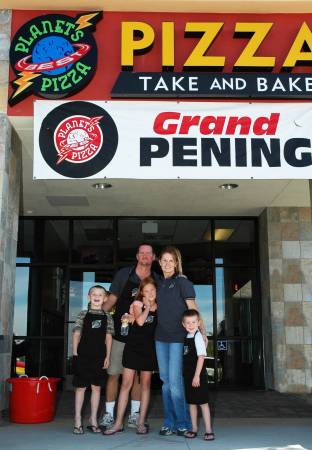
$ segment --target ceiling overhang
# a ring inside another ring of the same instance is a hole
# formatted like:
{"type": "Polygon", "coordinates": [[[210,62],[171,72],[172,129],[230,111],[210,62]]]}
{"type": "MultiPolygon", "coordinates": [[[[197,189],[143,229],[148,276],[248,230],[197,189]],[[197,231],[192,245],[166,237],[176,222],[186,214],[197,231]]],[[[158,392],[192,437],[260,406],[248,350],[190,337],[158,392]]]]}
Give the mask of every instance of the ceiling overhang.
{"type": "Polygon", "coordinates": [[[26,2],[23,0],[2,0],[1,5],[1,9],[39,10],[89,10],[122,11],[173,12],[221,12],[268,13],[280,12],[287,13],[312,12],[312,2],[309,0],[303,0],[294,2],[293,0],[224,0],[211,1],[203,0],[164,0],[156,2],[149,0],[133,0],[130,2],[126,0],[65,0],[54,0],[54,2],[43,0],[30,0],[26,2]]]}

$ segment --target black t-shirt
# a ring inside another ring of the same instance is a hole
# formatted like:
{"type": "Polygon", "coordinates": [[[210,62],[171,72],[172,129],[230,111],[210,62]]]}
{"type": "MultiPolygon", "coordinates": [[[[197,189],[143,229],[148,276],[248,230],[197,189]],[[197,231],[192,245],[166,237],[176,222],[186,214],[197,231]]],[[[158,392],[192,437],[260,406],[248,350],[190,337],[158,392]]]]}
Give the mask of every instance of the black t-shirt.
{"type": "Polygon", "coordinates": [[[137,275],[135,271],[135,267],[133,266],[134,267],[129,267],[121,268],[115,275],[112,282],[109,290],[110,292],[118,297],[120,297],[121,293],[127,282],[130,276],[130,280],[138,285],[139,285],[141,280],[140,279],[137,275]]]}
{"type": "Polygon", "coordinates": [[[172,277],[159,279],[157,283],[157,302],[158,306],[157,313],[158,318],[155,336],[156,340],[164,342],[184,342],[185,330],[182,325],[182,314],[187,308],[186,300],[191,299],[195,299],[195,291],[192,283],[183,275],[175,275],[172,277]]]}
{"type": "MultiPolygon", "coordinates": [[[[118,297],[117,300],[113,317],[114,318],[115,332],[114,338],[122,342],[126,342],[128,337],[121,336],[120,332],[121,322],[121,318],[124,314],[129,312],[130,306],[136,297],[141,280],[138,276],[135,271],[135,267],[126,267],[128,268],[123,268],[118,271],[115,276],[110,287],[110,292],[118,297]]],[[[159,277],[153,272],[151,275],[155,280],[159,277]]]]}

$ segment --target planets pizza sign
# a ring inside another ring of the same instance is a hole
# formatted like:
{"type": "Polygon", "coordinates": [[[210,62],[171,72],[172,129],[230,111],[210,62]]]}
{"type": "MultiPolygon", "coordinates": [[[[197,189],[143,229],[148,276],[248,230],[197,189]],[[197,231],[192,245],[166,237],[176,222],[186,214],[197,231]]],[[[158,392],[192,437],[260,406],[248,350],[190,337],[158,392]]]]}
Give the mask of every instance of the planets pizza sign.
{"type": "Polygon", "coordinates": [[[102,17],[102,12],[78,14],[75,18],[66,15],[58,14],[43,15],[29,21],[20,28],[13,38],[10,49],[10,60],[11,66],[15,73],[16,77],[12,82],[13,92],[9,100],[9,105],[14,105],[30,94],[33,93],[44,98],[56,99],[70,96],[77,92],[89,82],[94,74],[97,63],[97,46],[92,33],[95,29],[95,25],[102,17]]]}
{"type": "Polygon", "coordinates": [[[114,121],[109,113],[95,103],[78,101],[64,103],[49,111],[42,122],[38,138],[42,160],[40,164],[47,165],[56,174],[70,178],[85,178],[94,176],[108,165],[114,156],[118,145],[118,132],[114,121]]]}

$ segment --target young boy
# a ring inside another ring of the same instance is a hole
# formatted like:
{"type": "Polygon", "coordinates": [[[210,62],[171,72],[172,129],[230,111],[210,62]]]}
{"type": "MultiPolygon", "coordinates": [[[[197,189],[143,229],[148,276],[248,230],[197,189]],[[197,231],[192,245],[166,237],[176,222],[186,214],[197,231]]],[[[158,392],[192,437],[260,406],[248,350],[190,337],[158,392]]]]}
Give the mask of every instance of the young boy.
{"type": "Polygon", "coordinates": [[[204,364],[204,359],[206,355],[206,347],[202,336],[199,330],[200,322],[200,317],[198,311],[194,309],[189,309],[184,312],[182,318],[182,323],[187,332],[184,344],[183,367],[186,400],[190,407],[190,412],[192,424],[192,430],[186,431],[184,435],[187,438],[194,438],[197,436],[198,428],[197,414],[198,410],[198,405],[200,405],[205,426],[204,440],[214,440],[215,438],[211,428],[211,422],[210,411],[208,403],[208,387],[207,376],[204,364]]]}
{"type": "Polygon", "coordinates": [[[103,311],[102,307],[107,298],[108,294],[104,288],[99,285],[92,286],[88,293],[89,306],[88,310],[84,310],[79,313],[73,329],[73,385],[75,388],[75,422],[73,433],[79,435],[84,433],[82,422],[81,414],[86,388],[91,385],[91,413],[89,421],[90,425],[86,428],[93,433],[101,433],[101,429],[98,427],[97,414],[100,398],[101,387],[105,386],[106,376],[106,370],[110,363],[110,359],[112,340],[112,335],[114,331],[113,321],[111,315],[103,311]]]}

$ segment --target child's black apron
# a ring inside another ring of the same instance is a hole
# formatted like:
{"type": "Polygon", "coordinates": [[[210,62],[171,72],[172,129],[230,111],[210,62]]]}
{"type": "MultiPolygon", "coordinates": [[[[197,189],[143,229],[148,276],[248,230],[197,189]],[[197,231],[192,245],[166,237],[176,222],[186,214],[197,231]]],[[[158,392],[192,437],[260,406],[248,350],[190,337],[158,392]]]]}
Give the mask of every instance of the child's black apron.
{"type": "Polygon", "coordinates": [[[208,379],[206,371],[205,364],[204,364],[200,374],[200,387],[192,387],[192,381],[194,377],[198,359],[195,342],[195,335],[200,332],[198,330],[193,337],[186,337],[184,343],[183,366],[183,372],[185,388],[185,394],[187,403],[192,404],[203,404],[208,403],[208,379]]]}
{"type": "Polygon", "coordinates": [[[82,332],[77,352],[78,353],[77,370],[77,377],[84,380],[95,381],[91,383],[97,385],[96,381],[99,380],[99,385],[103,385],[100,382],[105,376],[105,371],[103,368],[104,360],[106,356],[106,346],[105,342],[107,327],[107,318],[106,314],[101,315],[88,311],[84,319],[83,324],[82,332]]]}

